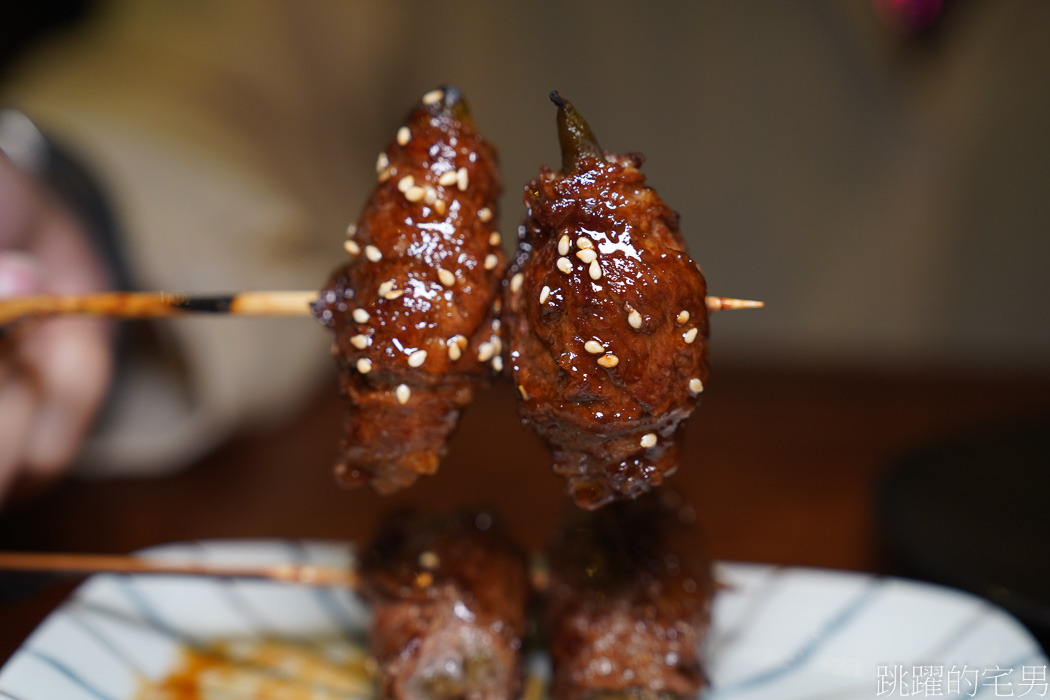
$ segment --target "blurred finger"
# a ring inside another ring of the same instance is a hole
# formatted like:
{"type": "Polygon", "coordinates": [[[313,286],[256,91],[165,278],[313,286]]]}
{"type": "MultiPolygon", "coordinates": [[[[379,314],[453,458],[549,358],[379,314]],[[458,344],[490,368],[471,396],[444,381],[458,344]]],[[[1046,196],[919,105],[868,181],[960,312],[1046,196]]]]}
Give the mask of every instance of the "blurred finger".
{"type": "Polygon", "coordinates": [[[34,185],[33,181],[19,170],[4,157],[0,156],[0,248],[19,247],[36,227],[41,213],[43,194],[40,187],[34,185]]]}
{"type": "Polygon", "coordinates": [[[48,292],[75,293],[98,291],[109,287],[110,282],[108,273],[99,254],[78,222],[59,206],[49,207],[41,220],[40,226],[32,241],[27,246],[27,250],[37,256],[43,273],[41,284],[48,292]]]}
{"type": "Polygon", "coordinates": [[[14,376],[0,384],[0,502],[2,502],[10,486],[24,463],[24,451],[34,416],[37,410],[39,399],[37,393],[31,385],[21,377],[14,376]]]}
{"type": "Polygon", "coordinates": [[[29,294],[39,291],[41,282],[41,269],[35,256],[19,251],[0,251],[0,299],[13,296],[29,294]]]}
{"type": "Polygon", "coordinates": [[[39,412],[32,423],[24,448],[26,467],[39,476],[50,476],[60,471],[74,458],[108,389],[113,373],[111,339],[105,323],[94,319],[54,319],[38,329],[24,347],[24,358],[34,366],[40,394],[39,412]]]}
{"type": "MultiPolygon", "coordinates": [[[[34,256],[23,252],[13,251],[0,251],[0,300],[7,297],[37,292],[40,288],[41,272],[38,262],[34,256]]],[[[15,349],[20,346],[27,334],[32,332],[32,328],[6,328],[0,340],[0,386],[10,378],[15,370],[15,349]]]]}

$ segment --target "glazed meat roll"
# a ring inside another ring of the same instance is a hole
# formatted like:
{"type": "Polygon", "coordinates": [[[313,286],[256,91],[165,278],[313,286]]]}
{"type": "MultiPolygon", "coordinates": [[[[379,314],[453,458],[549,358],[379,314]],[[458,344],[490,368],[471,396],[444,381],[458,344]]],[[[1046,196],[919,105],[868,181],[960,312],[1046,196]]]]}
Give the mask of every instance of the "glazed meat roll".
{"type": "Polygon", "coordinates": [[[389,493],[412,484],[420,474],[434,474],[446,450],[446,441],[479,384],[484,382],[492,367],[501,368],[499,325],[494,311],[505,262],[495,224],[500,183],[495,150],[478,134],[459,89],[449,86],[425,94],[377,161],[378,183],[356,225],[350,226],[345,246],[351,260],[337,269],[320,294],[314,310],[319,319],[336,333],[335,353],[346,407],[341,459],[335,471],[346,486],[370,482],[381,493],[389,493]]]}
{"type": "Polygon", "coordinates": [[[551,581],[548,596],[546,618],[553,672],[552,700],[612,700],[632,698],[639,700],[692,700],[706,683],[699,654],[710,620],[710,607],[714,588],[709,563],[693,523],[692,511],[672,505],[657,492],[630,502],[619,502],[595,512],[575,511],[568,525],[555,537],[550,550],[551,581]]]}
{"type": "Polygon", "coordinates": [[[463,513],[440,519],[402,517],[390,520],[363,558],[362,573],[373,608],[371,646],[378,663],[382,695],[389,700],[442,700],[458,698],[469,700],[515,700],[522,683],[521,649],[528,589],[526,559],[488,513],[463,513]]]}
{"type": "Polygon", "coordinates": [[[525,189],[526,214],[516,259],[505,284],[505,325],[509,346],[509,363],[520,397],[520,414],[551,446],[554,470],[568,479],[568,490],[580,507],[596,508],[616,499],[634,498],[660,483],[679,466],[676,434],[682,422],[692,413],[708,376],[706,283],[700,269],[687,252],[678,228],[679,218],[647,184],[639,168],[644,160],[637,154],[617,155],[603,152],[589,128],[570,103],[554,93],[563,161],[558,173],[545,168],[525,189]]]}

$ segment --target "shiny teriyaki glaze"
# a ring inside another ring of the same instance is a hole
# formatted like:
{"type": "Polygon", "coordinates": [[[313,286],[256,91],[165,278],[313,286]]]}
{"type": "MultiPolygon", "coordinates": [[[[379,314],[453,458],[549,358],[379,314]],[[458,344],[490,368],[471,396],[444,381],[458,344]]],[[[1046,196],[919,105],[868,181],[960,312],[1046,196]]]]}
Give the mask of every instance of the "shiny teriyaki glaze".
{"type": "Polygon", "coordinates": [[[483,383],[492,369],[482,350],[500,335],[494,328],[494,302],[506,262],[493,229],[500,186],[496,152],[477,132],[459,90],[450,86],[428,93],[410,114],[376,164],[378,183],[357,223],[348,229],[348,262],[337,269],[321,293],[314,312],[336,334],[334,351],[340,372],[340,389],[346,400],[342,457],[335,470],[343,484],[356,485],[370,481],[379,493],[389,493],[413,483],[419,474],[433,474],[445,452],[445,443],[478,383],[483,383]]]}
{"type": "Polygon", "coordinates": [[[584,120],[559,96],[559,122],[564,158],[562,172],[542,171],[525,189],[526,213],[517,257],[504,285],[505,323],[509,344],[509,366],[519,394],[522,418],[550,443],[554,470],[568,479],[570,492],[580,507],[595,508],[617,499],[634,498],[660,483],[679,466],[676,437],[680,424],[693,412],[699,392],[690,390],[706,383],[708,377],[706,283],[698,265],[690,258],[678,229],[678,217],[647,184],[640,170],[643,158],[638,154],[594,156],[600,150],[584,120]]]}

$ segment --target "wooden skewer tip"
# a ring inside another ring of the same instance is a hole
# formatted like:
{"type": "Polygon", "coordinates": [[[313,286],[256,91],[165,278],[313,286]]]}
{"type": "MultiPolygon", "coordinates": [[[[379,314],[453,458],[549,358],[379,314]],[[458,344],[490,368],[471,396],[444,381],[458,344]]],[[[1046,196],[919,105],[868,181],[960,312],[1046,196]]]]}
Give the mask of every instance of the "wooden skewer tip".
{"type": "Polygon", "coordinates": [[[766,305],[764,301],[740,299],[714,296],[707,296],[706,301],[707,307],[709,311],[736,310],[762,308],[766,305]]]}

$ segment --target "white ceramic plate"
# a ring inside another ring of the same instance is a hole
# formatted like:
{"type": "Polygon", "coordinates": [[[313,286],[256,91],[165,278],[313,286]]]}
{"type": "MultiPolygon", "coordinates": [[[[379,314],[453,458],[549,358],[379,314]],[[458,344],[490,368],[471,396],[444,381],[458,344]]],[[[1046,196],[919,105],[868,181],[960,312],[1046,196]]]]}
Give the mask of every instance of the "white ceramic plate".
{"type": "MultiPolygon", "coordinates": [[[[753,698],[837,699],[916,696],[979,697],[1045,695],[1048,659],[1027,631],[1016,620],[984,600],[950,589],[891,578],[817,570],[725,563],[718,565],[718,577],[728,588],[718,594],[707,656],[713,688],[706,698],[741,700],[753,698]]],[[[166,576],[99,575],[87,581],[37,628],[0,671],[0,698],[7,700],[126,700],[134,695],[141,678],[162,679],[178,658],[179,642],[197,644],[214,638],[287,636],[297,638],[363,634],[367,610],[353,594],[342,590],[316,589],[266,582],[166,576]]],[[[312,563],[349,566],[354,557],[346,544],[280,541],[208,541],[152,548],[147,554],[163,559],[219,562],[229,564],[312,563]]]]}

